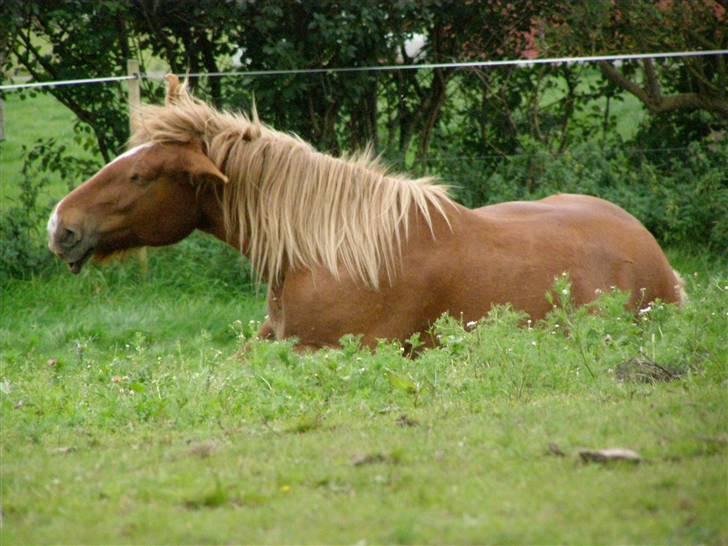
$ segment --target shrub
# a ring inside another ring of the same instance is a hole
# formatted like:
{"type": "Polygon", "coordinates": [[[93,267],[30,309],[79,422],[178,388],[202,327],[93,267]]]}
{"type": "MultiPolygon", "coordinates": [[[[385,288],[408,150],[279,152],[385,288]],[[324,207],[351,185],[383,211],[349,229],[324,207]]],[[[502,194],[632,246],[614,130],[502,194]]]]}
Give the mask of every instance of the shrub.
{"type": "Polygon", "coordinates": [[[471,161],[442,163],[438,172],[447,182],[454,185],[456,196],[469,207],[513,200],[537,199],[556,193],[583,193],[601,197],[620,205],[638,218],[663,243],[673,245],[698,245],[720,251],[728,246],[728,221],[724,212],[728,209],[728,186],[724,175],[728,170],[728,142],[696,143],[678,151],[661,151],[659,156],[638,150],[622,149],[603,149],[593,142],[577,145],[556,156],[535,145],[526,153],[506,158],[501,164],[487,171],[471,161]]]}

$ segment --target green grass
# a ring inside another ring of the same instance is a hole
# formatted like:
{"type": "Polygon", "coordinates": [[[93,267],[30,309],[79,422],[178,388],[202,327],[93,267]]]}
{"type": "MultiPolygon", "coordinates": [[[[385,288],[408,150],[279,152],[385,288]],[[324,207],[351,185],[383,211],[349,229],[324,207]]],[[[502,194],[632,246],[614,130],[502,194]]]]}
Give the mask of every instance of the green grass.
{"type": "MultiPolygon", "coordinates": [[[[55,138],[68,148],[69,152],[78,157],[89,158],[93,157],[74,141],[74,132],[73,128],[75,117],[72,112],[58,103],[51,95],[39,94],[21,99],[17,93],[9,93],[5,98],[5,141],[0,142],[0,207],[5,207],[18,197],[21,178],[21,170],[24,158],[22,146],[31,147],[39,139],[55,138]]],[[[57,176],[53,176],[48,186],[44,187],[39,200],[44,206],[47,202],[60,200],[68,191],[68,186],[57,176]]]]}
{"type": "Polygon", "coordinates": [[[726,524],[727,360],[724,336],[728,283],[724,262],[677,253],[672,261],[687,274],[692,302],[684,312],[660,306],[636,322],[623,312],[619,297],[610,298],[600,316],[565,310],[534,329],[516,327],[519,317],[504,310],[472,331],[448,320],[438,326],[443,345],[413,361],[402,357],[398,346],[384,343],[375,354],[359,349],[352,339],[340,350],[300,356],[288,344],[249,342],[265,311],[263,299],[224,283],[209,283],[193,276],[172,285],[154,268],[145,279],[133,264],[40,280],[9,282],[4,288],[0,338],[0,406],[2,413],[2,543],[348,543],[361,541],[395,543],[719,543],[728,539],[726,524]],[[619,380],[621,364],[641,355],[681,375],[675,382],[648,384],[619,380]],[[584,465],[577,460],[579,448],[634,448],[646,459],[641,465],[584,465]],[[550,455],[549,444],[556,444],[565,456],[550,455]]]}

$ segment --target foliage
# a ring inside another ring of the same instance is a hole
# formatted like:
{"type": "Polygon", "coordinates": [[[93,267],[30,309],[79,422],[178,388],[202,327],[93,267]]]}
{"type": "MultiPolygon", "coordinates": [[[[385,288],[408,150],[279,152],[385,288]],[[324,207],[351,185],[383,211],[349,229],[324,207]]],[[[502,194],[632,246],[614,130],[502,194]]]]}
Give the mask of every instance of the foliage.
{"type": "MultiPolygon", "coordinates": [[[[728,14],[724,3],[714,0],[662,2],[614,2],[610,0],[599,0],[586,3],[562,2],[559,7],[560,13],[545,25],[546,33],[545,41],[549,50],[571,54],[575,51],[590,54],[595,53],[665,51],[724,50],[728,41],[727,23],[728,14]]],[[[655,63],[651,58],[641,62],[641,80],[635,78],[637,67],[635,62],[618,67],[606,62],[600,63],[601,71],[609,81],[637,97],[655,114],[679,111],[703,110],[710,113],[724,125],[728,116],[728,73],[722,56],[684,58],[675,63],[655,63]]]]}
{"type": "Polygon", "coordinates": [[[553,154],[537,143],[523,138],[524,152],[507,158],[491,170],[477,162],[433,162],[433,169],[447,181],[457,181],[455,192],[459,199],[470,206],[545,197],[558,192],[590,194],[604,198],[621,206],[638,218],[663,244],[680,245],[700,245],[719,252],[728,247],[728,225],[724,212],[728,206],[728,188],[724,175],[728,168],[728,141],[696,143],[681,149],[602,148],[597,144],[589,143],[573,146],[561,154],[553,154]]]}
{"type": "Polygon", "coordinates": [[[20,193],[17,201],[0,212],[0,239],[3,243],[0,253],[0,278],[9,277],[27,278],[50,267],[50,255],[45,248],[45,244],[38,242],[46,236],[42,230],[50,213],[51,204],[39,202],[40,193],[51,183],[51,178],[60,179],[69,190],[73,188],[76,180],[89,176],[98,166],[93,161],[81,159],[68,155],[65,145],[58,143],[54,137],[45,139],[39,139],[29,148],[23,144],[24,162],[21,171],[20,193]]]}
{"type": "MultiPolygon", "coordinates": [[[[384,64],[499,59],[541,51],[567,54],[605,52],[616,46],[626,50],[721,48],[725,40],[725,10],[712,0],[694,3],[655,4],[651,2],[614,3],[603,1],[585,4],[531,0],[514,5],[496,0],[489,2],[434,2],[424,1],[349,3],[330,1],[311,4],[284,1],[181,4],[167,1],[124,3],[110,1],[95,4],[93,10],[79,0],[61,0],[50,3],[13,1],[6,4],[8,25],[0,35],[2,49],[11,52],[0,64],[20,66],[36,79],[56,79],[126,74],[126,59],[137,58],[145,72],[152,54],[177,73],[218,72],[238,57],[244,70],[342,67],[384,64]],[[416,35],[424,39],[423,57],[410,58],[404,50],[406,41],[416,35]],[[646,27],[661,30],[654,36],[641,31],[646,27]],[[534,36],[544,35],[537,46],[534,36]]],[[[717,57],[645,65],[646,85],[631,82],[635,68],[628,64],[620,71],[610,65],[602,65],[603,79],[591,82],[588,92],[578,88],[580,67],[467,71],[467,78],[451,69],[381,73],[318,74],[250,79],[191,78],[191,84],[218,105],[251,106],[253,93],[264,118],[275,126],[293,131],[325,150],[335,151],[363,147],[368,143],[409,164],[426,159],[442,118],[459,116],[475,125],[467,134],[479,149],[511,154],[516,139],[526,131],[534,138],[562,151],[569,142],[570,126],[585,118],[576,114],[596,96],[618,99],[617,89],[632,92],[655,112],[696,109],[720,114],[716,117],[683,119],[680,123],[702,123],[702,135],[726,117],[715,105],[725,101],[725,68],[717,57]],[[547,106],[542,99],[557,82],[564,87],[561,97],[547,106]],[[670,99],[675,107],[658,106],[670,99]],[[663,91],[682,97],[662,97],[663,91]]],[[[123,86],[115,84],[59,87],[48,90],[78,116],[78,130],[92,135],[104,159],[108,160],[126,141],[127,127],[123,86]]],[[[144,80],[145,95],[158,98],[159,86],[144,80]]],[[[609,128],[609,99],[601,126],[609,128]]]]}
{"type": "MultiPolygon", "coordinates": [[[[36,79],[56,79],[125,74],[127,58],[139,59],[144,72],[151,53],[177,73],[227,69],[236,54],[245,70],[340,67],[419,62],[423,59],[435,62],[518,57],[533,46],[533,20],[550,12],[552,3],[534,0],[520,3],[518,11],[505,2],[406,2],[344,3],[332,1],[310,4],[283,1],[200,4],[189,6],[175,2],[102,3],[89,10],[84,2],[65,0],[55,1],[52,9],[42,2],[9,2],[10,27],[4,34],[11,54],[5,62],[12,66],[21,66],[36,79]],[[416,35],[424,38],[424,57],[410,58],[404,50],[406,41],[416,35]],[[104,32],[88,32],[92,27],[104,32]]],[[[267,122],[295,132],[324,149],[332,151],[362,147],[369,143],[404,159],[414,143],[418,159],[427,157],[435,130],[447,106],[455,71],[448,69],[419,72],[320,74],[246,80],[210,78],[203,82],[191,77],[191,84],[218,105],[250,106],[253,93],[267,122]]],[[[48,90],[79,116],[79,130],[93,131],[102,157],[107,160],[122,146],[128,132],[122,86],[115,83],[101,86],[59,87],[48,90]]],[[[519,86],[531,86],[527,78],[512,82],[507,78],[501,82],[509,96],[516,97],[519,86]]],[[[149,98],[158,97],[159,87],[144,80],[145,92],[149,98]]],[[[493,95],[482,85],[482,99],[493,95]]],[[[489,74],[478,70],[484,86],[489,74]]]]}
{"type": "MultiPolygon", "coordinates": [[[[12,1],[5,4],[11,24],[7,28],[8,50],[14,54],[4,61],[22,66],[35,80],[57,80],[120,75],[129,55],[129,48],[125,41],[124,15],[126,10],[124,3],[109,1],[96,3],[91,10],[85,1],[65,0],[49,3],[12,1]]],[[[64,86],[51,88],[50,92],[78,117],[76,127],[80,134],[91,136],[91,145],[97,148],[106,161],[112,158],[127,138],[126,101],[123,86],[116,84],[106,84],[95,86],[64,86]]]]}

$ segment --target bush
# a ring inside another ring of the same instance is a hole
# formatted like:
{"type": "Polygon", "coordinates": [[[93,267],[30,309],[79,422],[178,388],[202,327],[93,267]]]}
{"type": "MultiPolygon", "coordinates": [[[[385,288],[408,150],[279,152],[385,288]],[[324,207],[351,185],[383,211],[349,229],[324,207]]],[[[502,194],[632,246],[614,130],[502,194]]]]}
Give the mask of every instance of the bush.
{"type": "Polygon", "coordinates": [[[601,197],[620,205],[638,218],[661,242],[671,245],[698,245],[719,251],[728,246],[728,220],[724,212],[728,209],[728,186],[724,175],[728,170],[728,141],[709,143],[694,142],[680,151],[659,151],[660,155],[626,149],[603,149],[593,142],[577,145],[558,155],[554,155],[535,145],[526,153],[509,157],[489,172],[466,161],[443,163],[438,173],[449,183],[454,185],[456,197],[469,207],[514,200],[538,199],[555,193],[582,193],[601,197]]]}
{"type": "Polygon", "coordinates": [[[45,223],[50,213],[51,205],[39,203],[39,195],[42,189],[48,186],[54,176],[64,177],[69,171],[62,167],[65,147],[56,145],[55,139],[37,140],[32,148],[22,147],[24,161],[21,172],[20,192],[16,202],[7,209],[0,212],[0,240],[4,241],[0,249],[0,279],[11,278],[27,278],[42,271],[51,265],[50,255],[45,247],[45,223]]]}

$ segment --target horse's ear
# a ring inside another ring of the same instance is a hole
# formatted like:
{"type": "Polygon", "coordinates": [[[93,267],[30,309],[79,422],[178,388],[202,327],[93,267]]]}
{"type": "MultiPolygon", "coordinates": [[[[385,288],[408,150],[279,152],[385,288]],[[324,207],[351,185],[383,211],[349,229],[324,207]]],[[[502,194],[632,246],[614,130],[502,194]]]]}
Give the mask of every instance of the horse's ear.
{"type": "Polygon", "coordinates": [[[186,82],[182,83],[176,75],[172,74],[168,74],[165,78],[167,82],[166,105],[174,105],[182,97],[188,96],[187,86],[186,82]]]}
{"type": "Polygon", "coordinates": [[[212,182],[217,183],[229,183],[228,177],[220,171],[210,159],[201,151],[193,149],[186,155],[185,164],[185,169],[189,172],[192,183],[212,182]]]}

